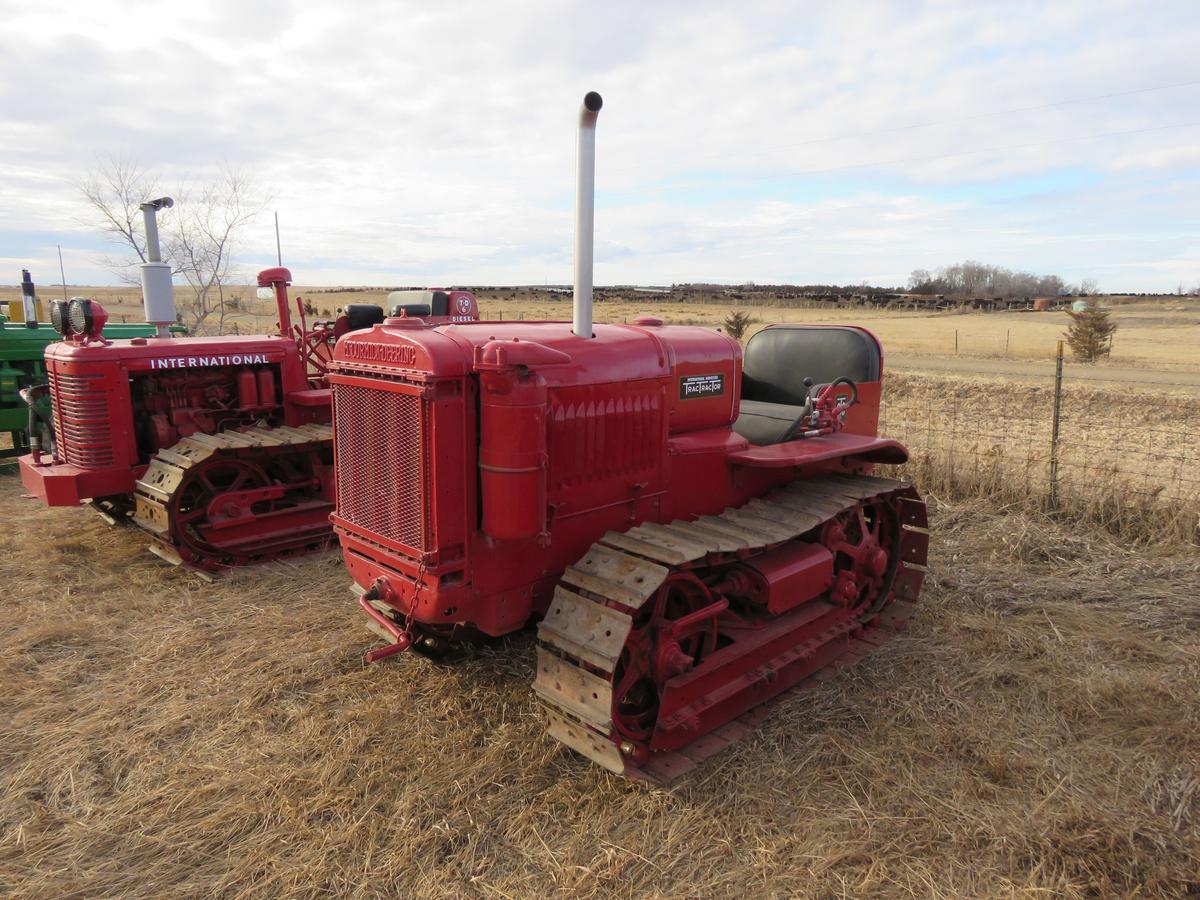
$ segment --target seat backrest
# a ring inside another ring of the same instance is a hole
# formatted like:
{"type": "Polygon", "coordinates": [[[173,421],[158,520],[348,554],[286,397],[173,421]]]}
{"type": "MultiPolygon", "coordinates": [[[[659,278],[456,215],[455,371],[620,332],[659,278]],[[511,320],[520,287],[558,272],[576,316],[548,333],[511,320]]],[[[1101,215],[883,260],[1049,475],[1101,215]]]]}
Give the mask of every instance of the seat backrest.
{"type": "Polygon", "coordinates": [[[759,331],[746,343],[741,397],[749,400],[802,406],[808,394],[802,380],[809,376],[815,385],[827,384],[839,377],[847,377],[856,382],[876,381],[880,378],[881,362],[879,348],[873,339],[861,330],[839,326],[776,325],[759,331]]]}
{"type": "Polygon", "coordinates": [[[398,317],[402,314],[412,317],[425,317],[431,314],[429,304],[411,303],[404,304],[398,303],[393,305],[390,311],[390,315],[394,317],[398,317]]]}
{"type": "Polygon", "coordinates": [[[380,306],[372,304],[349,304],[344,307],[344,312],[349,321],[349,330],[357,330],[369,327],[383,322],[384,316],[383,310],[380,306]]]}
{"type": "Polygon", "coordinates": [[[394,309],[402,306],[409,309],[409,315],[413,315],[411,307],[424,304],[427,308],[423,314],[438,317],[451,315],[449,304],[450,295],[447,291],[424,289],[408,289],[389,292],[388,299],[390,307],[394,309]]]}

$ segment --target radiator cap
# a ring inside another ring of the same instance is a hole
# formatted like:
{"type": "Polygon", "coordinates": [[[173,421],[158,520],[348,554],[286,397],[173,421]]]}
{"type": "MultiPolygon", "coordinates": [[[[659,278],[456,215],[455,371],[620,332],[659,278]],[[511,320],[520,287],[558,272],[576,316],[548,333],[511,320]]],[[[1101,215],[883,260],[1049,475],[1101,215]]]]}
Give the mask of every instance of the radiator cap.
{"type": "Polygon", "coordinates": [[[635,319],[634,324],[638,326],[662,326],[664,321],[660,318],[655,316],[640,316],[635,319]]]}

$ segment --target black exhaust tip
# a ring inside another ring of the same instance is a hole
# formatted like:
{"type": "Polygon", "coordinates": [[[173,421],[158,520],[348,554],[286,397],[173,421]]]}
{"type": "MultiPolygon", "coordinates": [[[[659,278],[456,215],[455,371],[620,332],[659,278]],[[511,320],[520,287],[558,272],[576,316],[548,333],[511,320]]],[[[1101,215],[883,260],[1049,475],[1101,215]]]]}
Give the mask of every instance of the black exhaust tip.
{"type": "Polygon", "coordinates": [[[603,102],[601,95],[597,92],[591,91],[586,94],[583,102],[586,109],[591,112],[598,112],[602,108],[603,102]]]}

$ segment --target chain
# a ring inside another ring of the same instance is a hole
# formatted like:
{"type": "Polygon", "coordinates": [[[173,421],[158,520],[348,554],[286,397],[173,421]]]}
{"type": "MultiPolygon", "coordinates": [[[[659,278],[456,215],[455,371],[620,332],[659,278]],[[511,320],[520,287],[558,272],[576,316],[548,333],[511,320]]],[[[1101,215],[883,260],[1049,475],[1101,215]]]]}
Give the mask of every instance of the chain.
{"type": "Polygon", "coordinates": [[[421,593],[424,587],[424,577],[427,571],[427,566],[423,556],[416,576],[415,588],[411,603],[408,611],[405,617],[404,628],[404,632],[411,635],[411,628],[414,618],[414,612],[417,607],[421,593]]]}

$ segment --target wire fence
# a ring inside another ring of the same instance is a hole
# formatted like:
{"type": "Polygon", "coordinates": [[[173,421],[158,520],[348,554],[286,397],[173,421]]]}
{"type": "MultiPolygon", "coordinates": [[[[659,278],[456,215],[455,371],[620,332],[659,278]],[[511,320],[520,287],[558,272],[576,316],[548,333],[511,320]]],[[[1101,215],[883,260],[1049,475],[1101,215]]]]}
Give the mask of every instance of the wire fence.
{"type": "Polygon", "coordinates": [[[885,393],[879,432],[907,444],[911,460],[901,471],[928,492],[949,497],[989,497],[1002,503],[1040,509],[1101,525],[1119,536],[1140,540],[1180,539],[1200,544],[1200,399],[1163,395],[1151,401],[1143,392],[1098,389],[1060,377],[1040,386],[891,375],[885,393]]]}

